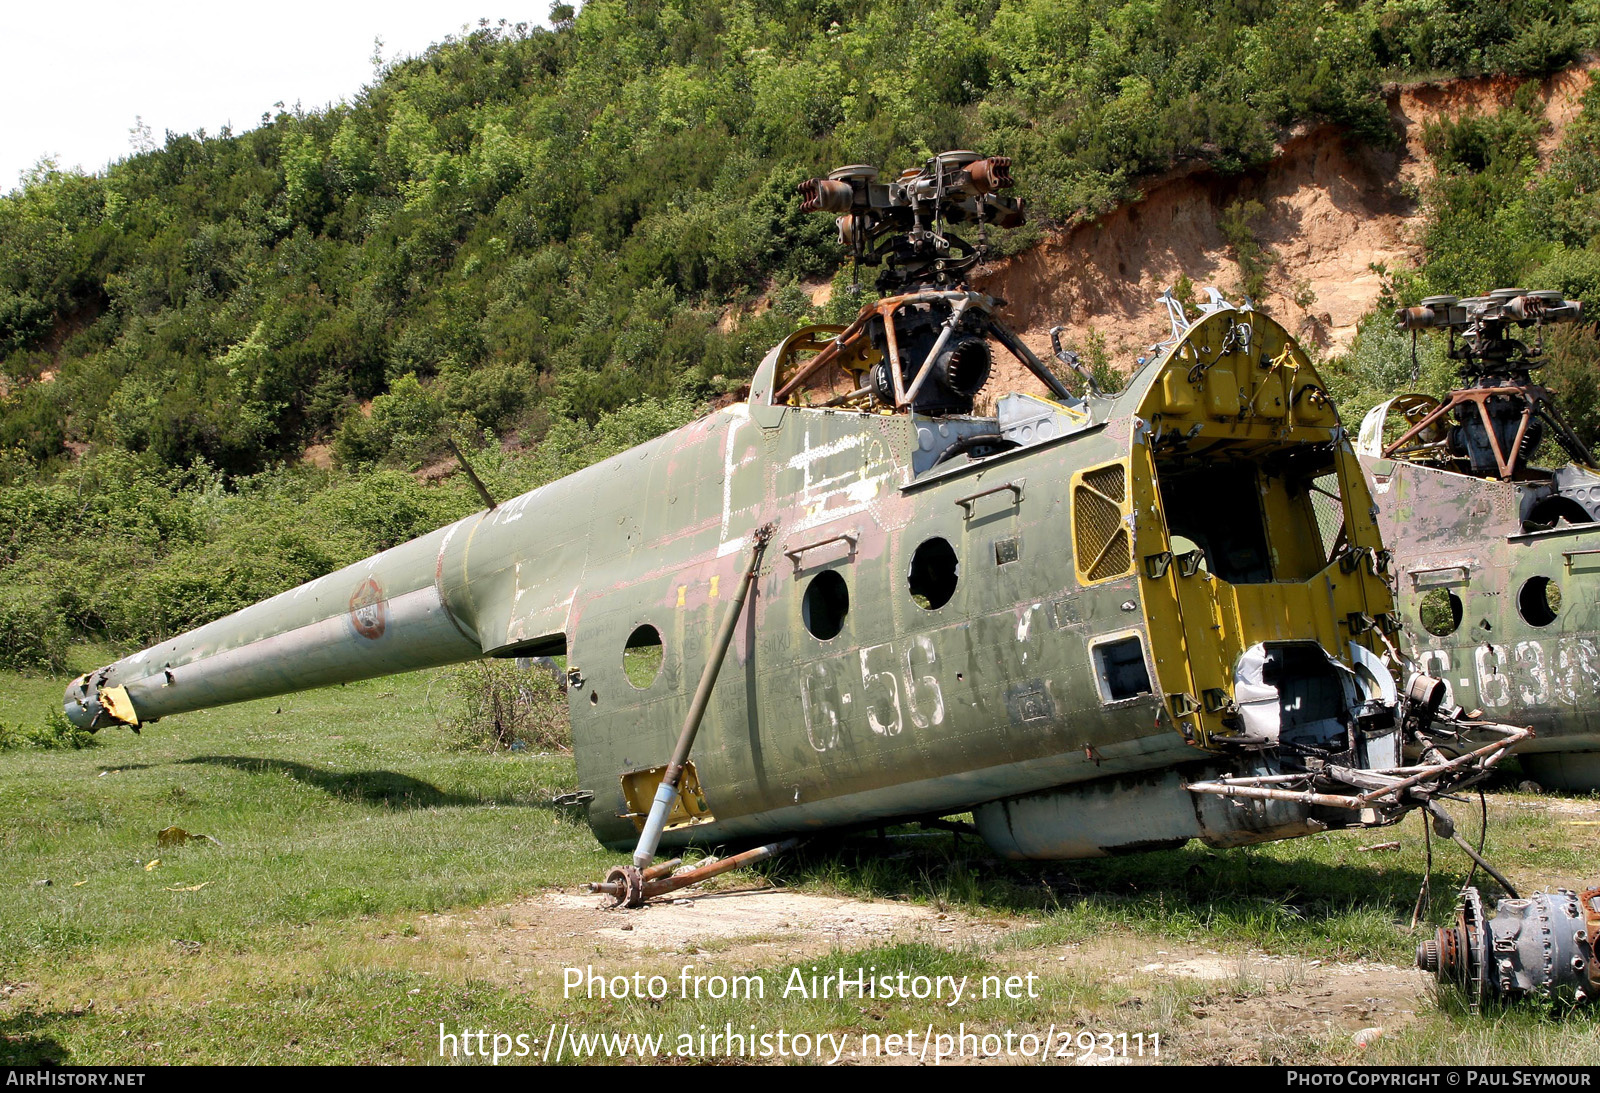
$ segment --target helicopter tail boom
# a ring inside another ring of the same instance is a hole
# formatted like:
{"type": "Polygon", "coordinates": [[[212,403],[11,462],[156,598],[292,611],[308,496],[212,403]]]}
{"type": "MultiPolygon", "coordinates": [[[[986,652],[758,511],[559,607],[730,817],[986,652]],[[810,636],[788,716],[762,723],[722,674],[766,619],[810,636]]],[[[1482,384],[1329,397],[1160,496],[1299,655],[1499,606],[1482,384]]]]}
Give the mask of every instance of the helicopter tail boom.
{"type": "Polygon", "coordinates": [[[481,643],[459,621],[439,580],[447,550],[458,523],[308,583],[75,679],[67,689],[64,707],[67,718],[85,730],[118,723],[135,727],[171,714],[481,657],[481,643]]]}

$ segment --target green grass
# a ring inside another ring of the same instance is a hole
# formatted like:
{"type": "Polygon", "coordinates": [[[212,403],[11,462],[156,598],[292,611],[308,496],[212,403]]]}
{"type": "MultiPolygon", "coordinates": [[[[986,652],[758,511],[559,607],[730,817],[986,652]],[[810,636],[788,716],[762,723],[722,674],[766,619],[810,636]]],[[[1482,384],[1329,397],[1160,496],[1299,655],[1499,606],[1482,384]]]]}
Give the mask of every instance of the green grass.
{"type": "MultiPolygon", "coordinates": [[[[117,729],[101,730],[96,748],[75,752],[10,752],[0,759],[0,886],[13,893],[0,910],[0,971],[16,976],[24,962],[70,949],[145,942],[176,936],[233,941],[284,923],[475,904],[589,876],[607,860],[584,827],[551,805],[552,796],[576,786],[569,757],[461,754],[448,751],[424,699],[428,678],[420,674],[191,714],[145,728],[141,736],[117,729]],[[158,850],[155,833],[173,823],[220,841],[158,850]],[[204,883],[201,892],[173,894],[167,888],[204,883]]],[[[4,706],[11,715],[60,702],[61,682],[7,676],[4,706]]]]}
{"type": "MultiPolygon", "coordinates": [[[[976,839],[916,839],[911,854],[884,853],[867,840],[796,856],[773,867],[787,881],[852,895],[921,899],[974,912],[1003,911],[1032,915],[1039,923],[1014,933],[1008,944],[1021,949],[1084,941],[1112,932],[1147,934],[1175,941],[1236,944],[1264,952],[1300,955],[1308,959],[1409,961],[1416,940],[1398,927],[1407,926],[1426,869],[1421,839],[1414,820],[1401,832],[1335,833],[1235,850],[1214,850],[1194,842],[1184,849],[1089,861],[1032,864],[995,861],[976,839]],[[1400,837],[1401,852],[1363,853],[1359,848],[1400,837]]],[[[1592,870],[1593,837],[1568,845],[1538,817],[1518,815],[1490,824],[1490,860],[1510,861],[1509,847],[1537,845],[1540,875],[1553,869],[1574,880],[1592,870]]],[[[1443,922],[1454,908],[1454,889],[1467,877],[1459,853],[1436,848],[1430,921],[1443,922]]],[[[1476,833],[1476,816],[1464,828],[1476,833]]]]}
{"type": "MultiPolygon", "coordinates": [[[[1418,830],[1315,837],[1239,851],[1185,850],[1090,862],[1023,864],[998,862],[970,835],[823,840],[766,868],[768,877],[798,891],[915,901],[997,924],[996,934],[947,947],[866,944],[799,960],[801,968],[867,967],[969,977],[1038,973],[1037,998],[967,1000],[957,1009],[933,1001],[783,998],[794,963],[780,934],[766,947],[708,944],[693,958],[651,949],[624,961],[569,937],[538,940],[514,961],[459,924],[467,913],[597,878],[620,861],[550,799],[576,785],[571,756],[457,751],[436,719],[430,674],[422,673],[172,718],[135,734],[105,729],[88,750],[7,750],[0,760],[0,1062],[420,1062],[438,1059],[438,1024],[543,1035],[550,1025],[667,1035],[733,1026],[847,1034],[1089,1027],[1162,1034],[1166,1058],[1185,1058],[1198,1006],[1285,989],[1242,972],[1233,982],[1159,981],[1134,971],[1157,950],[1188,944],[1235,960],[1251,950],[1317,959],[1408,963],[1416,938],[1406,927],[1423,868],[1418,830]],[[689,959],[708,971],[759,974],[766,989],[762,1000],[564,998],[558,981],[563,961],[590,960],[609,974],[654,971],[673,978],[689,959]],[[1058,955],[1078,945],[1124,953],[1104,969],[1058,963],[1058,955]],[[158,848],[155,833],[173,824],[218,840],[158,848]],[[1403,851],[1363,854],[1357,847],[1399,836],[1403,851]]],[[[1263,1041],[1262,1056],[1309,1061],[1596,1061],[1595,1024],[1520,1009],[1478,1018],[1444,997],[1407,1028],[1359,1053],[1343,1038],[1263,1041]]],[[[1536,798],[1499,798],[1487,852],[1527,887],[1591,879],[1600,830],[1524,807],[1536,798]]],[[[64,680],[0,675],[0,723],[37,724],[60,700],[64,680]]],[[[1449,917],[1461,856],[1437,847],[1432,924],[1449,917]]]]}
{"type": "Polygon", "coordinates": [[[1476,1015],[1469,1013],[1456,995],[1440,994],[1436,1000],[1437,1011],[1395,1036],[1377,1041],[1366,1054],[1373,1065],[1398,1064],[1421,1058],[1440,1065],[1480,1066],[1491,1060],[1539,1066],[1600,1065],[1600,1026],[1595,1023],[1592,1012],[1577,1014],[1552,1013],[1524,1006],[1495,1009],[1476,1015]]]}
{"type": "Polygon", "coordinates": [[[630,683],[637,689],[646,689],[653,683],[659,674],[663,657],[663,650],[658,640],[656,644],[628,648],[624,650],[624,671],[630,683]]]}

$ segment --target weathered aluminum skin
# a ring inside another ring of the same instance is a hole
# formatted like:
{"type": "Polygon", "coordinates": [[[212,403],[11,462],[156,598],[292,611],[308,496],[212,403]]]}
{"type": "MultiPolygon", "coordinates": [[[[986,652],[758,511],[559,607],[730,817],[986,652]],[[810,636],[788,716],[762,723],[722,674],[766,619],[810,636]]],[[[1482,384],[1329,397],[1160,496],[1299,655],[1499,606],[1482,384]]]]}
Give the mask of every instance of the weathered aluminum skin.
{"type": "Polygon", "coordinates": [[[1139,626],[1138,613],[1121,607],[1138,595],[1132,578],[1077,592],[1072,581],[1068,492],[1071,470],[1126,451],[1128,428],[1098,427],[1056,443],[911,482],[916,418],[788,409],[773,428],[733,412],[711,426],[718,467],[680,456],[657,467],[645,495],[666,507],[694,487],[722,489],[727,502],[701,510],[701,523],[591,568],[591,577],[611,591],[580,606],[573,623],[572,661],[585,677],[572,702],[574,736],[604,742],[578,751],[580,782],[595,793],[590,819],[603,841],[623,845],[637,833],[624,811],[618,776],[670,752],[714,624],[718,596],[737,579],[750,530],[778,519],[779,535],[760,576],[749,624],[737,634],[695,752],[697,768],[725,835],[769,834],[943,810],[1120,770],[1167,766],[1194,754],[1171,729],[1155,731],[1155,694],[1107,710],[1094,692],[1086,644],[1094,632],[1139,626]],[[914,604],[904,585],[914,549],[935,535],[951,542],[961,563],[961,578],[951,601],[931,612],[914,604]],[[819,642],[803,626],[800,603],[808,583],[827,570],[843,575],[851,605],[839,635],[819,642]],[[650,689],[635,692],[622,675],[621,649],[628,634],[643,622],[666,634],[663,674],[650,689]],[[970,520],[956,499],[1026,478],[1021,502],[1006,490],[974,501],[970,520]],[[1017,542],[1016,561],[996,563],[999,541],[1017,542]],[[1070,595],[1075,615],[1056,605],[1070,595]],[[677,554],[679,565],[649,564],[677,554]]]}
{"type": "Polygon", "coordinates": [[[1582,792],[1600,790],[1600,534],[1600,525],[1561,525],[1546,532],[1522,533],[1523,488],[1515,483],[1484,479],[1402,461],[1362,456],[1361,464],[1370,479],[1385,542],[1396,553],[1399,609],[1405,625],[1405,640],[1421,669],[1449,684],[1448,702],[1501,722],[1533,726],[1537,735],[1515,749],[1529,775],[1545,787],[1582,792]],[[1542,576],[1560,587],[1561,605],[1552,622],[1534,626],[1519,612],[1518,597],[1528,582],[1542,576]],[[1432,589],[1445,589],[1461,601],[1461,625],[1452,633],[1439,637],[1425,630],[1419,617],[1423,599],[1432,589]]]}
{"type": "MultiPolygon", "coordinates": [[[[1344,659],[1347,615],[1388,612],[1387,591],[1375,575],[1343,574],[1335,562],[1292,582],[1233,587],[1206,574],[1148,576],[1141,558],[1171,547],[1157,500],[1130,481],[1135,507],[1123,515],[1132,556],[1125,576],[1084,583],[1074,569],[1073,475],[1114,461],[1147,476],[1161,431],[1140,415],[1195,370],[1201,353],[1223,360],[1236,313],[1207,319],[1076,430],[983,460],[931,468],[931,450],[962,421],[771,405],[776,350],[756,376],[750,399],[578,473],[83,677],[67,690],[66,711],[77,724],[106,723],[101,701],[122,686],[139,722],[202,707],[478,657],[567,654],[577,771],[595,834],[609,846],[630,845],[639,831],[624,802],[621,777],[662,763],[671,750],[727,596],[740,578],[756,527],[777,527],[692,754],[714,821],[668,833],[663,843],[747,838],[943,813],[1082,783],[1101,796],[1130,775],[1157,793],[1167,814],[1194,816],[1197,829],[1143,830],[1139,800],[1103,831],[1049,827],[1060,801],[1044,803],[1040,828],[995,836],[1004,851],[1022,856],[1079,856],[1199,835],[1223,844],[1320,830],[1307,808],[1192,801],[1174,767],[1205,776],[1254,768],[1206,746],[1206,712],[1176,725],[1161,680],[1232,689],[1233,656],[1213,634],[1243,645],[1266,639],[1311,642],[1344,659]],[[1090,642],[1108,635],[1139,636],[1151,692],[1107,701],[1096,680],[1090,642]],[[934,536],[947,540],[959,560],[959,581],[949,602],[928,611],[907,594],[912,552],[934,536]],[[806,629],[801,604],[808,585],[829,571],[843,577],[850,603],[839,634],[821,641],[806,629]],[[664,636],[661,674],[641,690],[624,675],[623,649],[631,632],[648,623],[664,636]]],[[[1251,446],[1302,443],[1351,455],[1331,407],[1313,425],[1297,424],[1296,394],[1255,379],[1233,394],[1232,410],[1187,435],[1237,436],[1251,446]]],[[[1379,548],[1359,473],[1342,471],[1357,544],[1379,548]]],[[[1252,315],[1258,339],[1270,338],[1310,388],[1316,374],[1275,323],[1252,315]]],[[[1239,366],[1272,371],[1241,344],[1239,366]]]]}

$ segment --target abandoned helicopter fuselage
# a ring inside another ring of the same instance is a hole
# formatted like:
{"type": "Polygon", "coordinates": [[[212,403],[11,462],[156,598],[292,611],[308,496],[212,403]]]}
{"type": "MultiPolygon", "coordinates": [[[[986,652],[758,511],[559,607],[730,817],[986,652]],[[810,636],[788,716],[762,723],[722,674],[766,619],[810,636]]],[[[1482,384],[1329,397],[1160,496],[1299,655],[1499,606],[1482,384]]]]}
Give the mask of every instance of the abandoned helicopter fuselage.
{"type": "Polygon", "coordinates": [[[1314,365],[1276,322],[1248,309],[1214,306],[1114,396],[1075,396],[993,317],[1000,303],[960,284],[978,251],[942,234],[944,223],[1015,224],[1021,207],[997,197],[1008,164],[952,152],[886,185],[860,166],[810,184],[809,207],[840,213],[841,235],[868,264],[885,260],[905,291],[866,308],[849,328],[807,328],[772,350],[756,371],[748,400],[570,476],[81,677],[66,692],[66,713],[77,725],[135,724],[202,707],[480,657],[566,655],[577,775],[590,826],[608,847],[634,843],[656,798],[672,802],[662,844],[733,842],[968,811],[995,850],[1017,858],[1073,858],[1202,840],[1228,846],[1340,827],[1385,824],[1482,774],[1519,731],[1487,726],[1498,741],[1469,754],[1432,721],[1443,689],[1405,674],[1374,503],[1314,365]],[[994,343],[1019,356],[1055,397],[1006,396],[991,415],[973,412],[994,343]],[[824,361],[856,377],[854,389],[821,408],[797,404],[824,361]],[[660,645],[656,678],[637,684],[624,671],[625,648],[660,645]],[[675,739],[694,742],[682,771],[662,769],[675,739]]]}
{"type": "Polygon", "coordinates": [[[1374,408],[1363,423],[1357,449],[1377,500],[1384,539],[1396,556],[1397,591],[1408,651],[1420,669],[1448,685],[1446,702],[1497,720],[1532,726],[1536,734],[1514,749],[1527,773],[1544,787],[1581,792],[1600,791],[1600,525],[1600,473],[1593,456],[1565,424],[1549,392],[1532,381],[1529,372],[1541,363],[1539,350],[1511,337],[1514,330],[1579,319],[1582,307],[1555,294],[1506,290],[1474,299],[1434,298],[1396,314],[1402,328],[1447,330],[1467,384],[1444,401],[1417,394],[1400,395],[1374,408]],[[1553,471],[1535,467],[1530,457],[1545,436],[1559,444],[1571,461],[1553,471]]]}
{"type": "Polygon", "coordinates": [[[690,697],[720,607],[738,580],[755,530],[777,527],[693,753],[695,784],[664,842],[727,841],[974,809],[984,838],[1013,857],[1077,857],[1203,838],[1223,846],[1393,818],[1408,805],[1401,793],[1349,808],[1323,799],[1373,788],[1338,783],[1333,767],[1386,771],[1402,766],[1398,700],[1381,633],[1392,611],[1371,499],[1313,368],[1278,325],[1262,315],[1223,309],[1207,317],[1117,397],[1070,405],[1029,398],[1003,399],[998,417],[929,417],[774,405],[770,398],[795,342],[774,349],[758,371],[749,400],[559,481],[99,670],[69,688],[66,711],[79,724],[147,721],[200,707],[478,657],[566,654],[577,767],[593,830],[609,846],[629,845],[690,697]],[[623,673],[625,647],[660,643],[660,674],[641,689],[623,673]],[[942,458],[974,435],[999,433],[1010,446],[989,456],[942,458]],[[1248,778],[1235,794],[1189,788],[1248,778]]]}

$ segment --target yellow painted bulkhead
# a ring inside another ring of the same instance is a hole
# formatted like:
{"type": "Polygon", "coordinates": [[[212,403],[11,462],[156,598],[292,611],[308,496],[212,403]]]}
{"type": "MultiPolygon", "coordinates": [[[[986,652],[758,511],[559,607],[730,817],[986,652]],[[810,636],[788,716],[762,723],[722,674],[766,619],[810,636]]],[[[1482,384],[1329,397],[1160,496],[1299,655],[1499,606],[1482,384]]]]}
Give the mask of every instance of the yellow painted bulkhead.
{"type": "MultiPolygon", "coordinates": [[[[1134,540],[1129,566],[1138,572],[1158,684],[1175,725],[1190,742],[1203,747],[1237,729],[1233,671],[1242,653],[1256,643],[1313,642],[1349,666],[1352,639],[1381,656],[1389,630],[1397,624],[1373,504],[1334,407],[1315,369],[1282,327],[1262,314],[1227,309],[1198,322],[1161,362],[1140,403],[1128,467],[1125,518],[1134,540]]],[[[1080,559],[1079,582],[1107,579],[1105,573],[1088,574],[1080,559]]],[[[1075,492],[1102,470],[1097,467],[1078,476],[1075,492]]]]}

